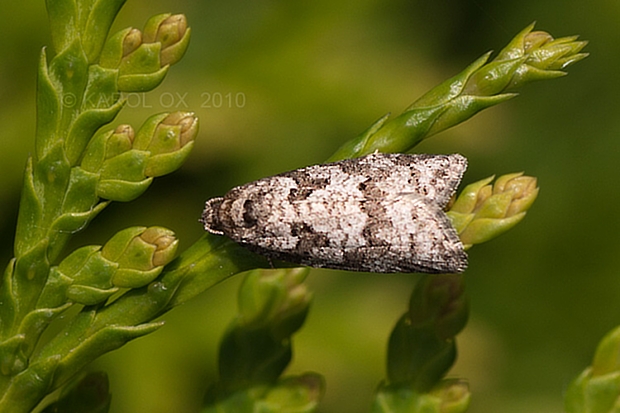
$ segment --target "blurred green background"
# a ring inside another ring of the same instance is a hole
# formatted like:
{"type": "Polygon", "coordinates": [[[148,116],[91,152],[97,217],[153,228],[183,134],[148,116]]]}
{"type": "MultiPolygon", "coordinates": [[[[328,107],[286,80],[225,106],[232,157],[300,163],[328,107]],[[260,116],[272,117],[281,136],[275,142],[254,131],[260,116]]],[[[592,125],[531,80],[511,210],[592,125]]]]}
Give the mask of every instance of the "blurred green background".
{"type": "MultiPolygon", "coordinates": [[[[103,242],[119,229],[132,225],[162,225],[175,230],[184,249],[203,234],[198,220],[204,201],[235,186],[264,176],[320,162],[386,112],[399,113],[424,92],[454,74],[488,50],[498,50],[531,21],[556,37],[578,34],[590,43],[585,50],[592,56],[568,69],[570,76],[528,86],[517,99],[488,110],[460,126],[427,140],[416,148],[419,153],[461,153],[470,159],[465,181],[522,170],[539,178],[540,196],[524,221],[504,236],[472,249],[466,274],[472,309],[471,321],[459,338],[459,360],[450,375],[468,379],[473,393],[472,413],[562,412],[562,394],[570,380],[589,364],[596,345],[605,333],[620,322],[620,243],[619,192],[620,119],[617,108],[620,85],[620,2],[615,0],[573,1],[546,1],[318,0],[310,2],[283,0],[128,0],[114,28],[141,27],[150,15],[164,12],[185,13],[193,30],[189,53],[171,71],[162,86],[147,95],[133,95],[116,122],[138,125],[151,113],[190,109],[200,116],[201,132],[194,152],[182,170],[156,181],[145,195],[130,204],[114,204],[101,214],[86,233],[75,238],[74,246],[103,242]]],[[[308,281],[316,296],[307,324],[295,341],[295,357],[288,373],[318,371],[327,378],[323,412],[367,412],[374,388],[384,376],[385,347],[390,330],[405,307],[416,276],[361,274],[314,270],[308,281]]],[[[107,370],[112,381],[113,413],[145,412],[197,412],[205,386],[216,377],[215,356],[218,340],[235,311],[237,276],[165,316],[166,327],[100,359],[93,368],[107,370]]],[[[0,257],[4,263],[10,258],[23,166],[33,148],[36,68],[41,47],[50,44],[44,1],[0,2],[0,126],[0,257]]]]}

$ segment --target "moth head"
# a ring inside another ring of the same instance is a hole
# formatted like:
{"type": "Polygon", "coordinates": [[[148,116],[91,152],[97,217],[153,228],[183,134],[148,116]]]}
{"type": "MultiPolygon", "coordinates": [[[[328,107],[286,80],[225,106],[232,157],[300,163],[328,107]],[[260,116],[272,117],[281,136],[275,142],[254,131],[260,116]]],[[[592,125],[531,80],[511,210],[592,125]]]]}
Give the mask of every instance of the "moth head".
{"type": "Polygon", "coordinates": [[[205,207],[200,221],[203,225],[205,230],[213,234],[218,235],[224,235],[224,233],[221,229],[221,224],[219,218],[219,210],[224,198],[219,197],[217,198],[213,198],[209,200],[205,203],[205,207]]]}

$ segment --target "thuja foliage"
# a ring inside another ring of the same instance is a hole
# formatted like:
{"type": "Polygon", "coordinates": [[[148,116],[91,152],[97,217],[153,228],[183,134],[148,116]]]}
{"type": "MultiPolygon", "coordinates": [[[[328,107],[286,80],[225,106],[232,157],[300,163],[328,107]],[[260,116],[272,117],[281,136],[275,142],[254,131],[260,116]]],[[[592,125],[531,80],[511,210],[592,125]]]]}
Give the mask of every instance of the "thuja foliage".
{"type": "MultiPolygon", "coordinates": [[[[66,252],[67,242],[113,201],[128,202],[140,196],[155,178],[178,169],[191,151],[198,131],[198,120],[192,112],[156,113],[136,128],[130,125],[108,126],[124,107],[124,92],[147,92],[157,87],[187,50],[191,31],[184,15],[156,15],[147,21],[142,31],[131,27],[110,35],[110,27],[125,0],[47,0],[54,50],[43,49],[38,69],[35,150],[26,163],[13,257],[5,269],[0,292],[0,412],[30,412],[49,394],[61,388],[55,401],[40,407],[46,412],[108,412],[111,403],[105,373],[88,373],[83,369],[96,358],[162,326],[157,317],[231,276],[248,270],[238,294],[239,314],[220,341],[218,383],[206,384],[204,412],[308,412],[316,410],[326,383],[318,373],[282,376],[292,358],[292,337],[304,324],[313,296],[304,283],[309,269],[290,268],[284,263],[271,263],[225,238],[207,234],[178,256],[176,235],[166,228],[136,226],[120,230],[103,245],[90,245],[66,252]],[[46,340],[40,340],[49,325],[62,314],[74,315],[46,340]]],[[[580,51],[586,44],[575,37],[555,38],[530,26],[517,35],[492,61],[487,53],[462,72],[434,88],[393,119],[385,115],[360,136],[344,144],[329,160],[357,157],[374,152],[406,152],[426,138],[470,118],[479,111],[512,98],[524,84],[565,75],[563,69],[587,56],[580,51]]],[[[462,275],[447,274],[421,277],[412,294],[407,312],[398,320],[388,342],[386,378],[377,386],[372,412],[465,412],[471,396],[465,381],[445,378],[456,357],[456,336],[467,324],[468,304],[462,275]]],[[[495,237],[521,221],[539,193],[535,178],[511,173],[495,180],[491,177],[466,186],[447,212],[467,248],[495,237]]],[[[617,331],[603,341],[592,366],[568,389],[567,412],[617,412],[618,383],[617,331]]]]}

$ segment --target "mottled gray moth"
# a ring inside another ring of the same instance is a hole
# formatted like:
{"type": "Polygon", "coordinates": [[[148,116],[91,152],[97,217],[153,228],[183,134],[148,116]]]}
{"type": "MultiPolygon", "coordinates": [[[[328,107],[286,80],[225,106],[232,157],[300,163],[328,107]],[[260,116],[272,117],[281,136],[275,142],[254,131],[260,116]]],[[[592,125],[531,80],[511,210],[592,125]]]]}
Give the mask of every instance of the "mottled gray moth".
{"type": "Polygon", "coordinates": [[[467,257],[457,233],[443,210],[453,195],[467,166],[467,159],[460,155],[430,155],[384,154],[376,153],[364,157],[308,167],[269,177],[234,188],[222,197],[210,199],[206,204],[201,220],[206,230],[214,234],[225,235],[248,249],[270,258],[316,267],[385,273],[404,272],[443,273],[456,273],[464,271],[467,265],[467,257]]]}

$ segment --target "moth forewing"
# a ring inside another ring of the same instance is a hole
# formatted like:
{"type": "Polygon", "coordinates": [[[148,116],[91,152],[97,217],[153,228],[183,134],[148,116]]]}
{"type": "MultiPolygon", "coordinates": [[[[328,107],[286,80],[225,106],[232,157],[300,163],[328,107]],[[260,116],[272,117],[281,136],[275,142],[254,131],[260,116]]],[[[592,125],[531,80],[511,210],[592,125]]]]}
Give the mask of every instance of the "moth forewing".
{"type": "Polygon", "coordinates": [[[364,157],[298,169],[234,188],[223,197],[208,201],[203,214],[202,221],[207,231],[228,236],[249,249],[273,258],[316,267],[388,273],[393,272],[462,272],[467,264],[467,256],[455,230],[443,210],[458,186],[467,165],[466,159],[460,155],[413,155],[376,153],[364,157]]]}

